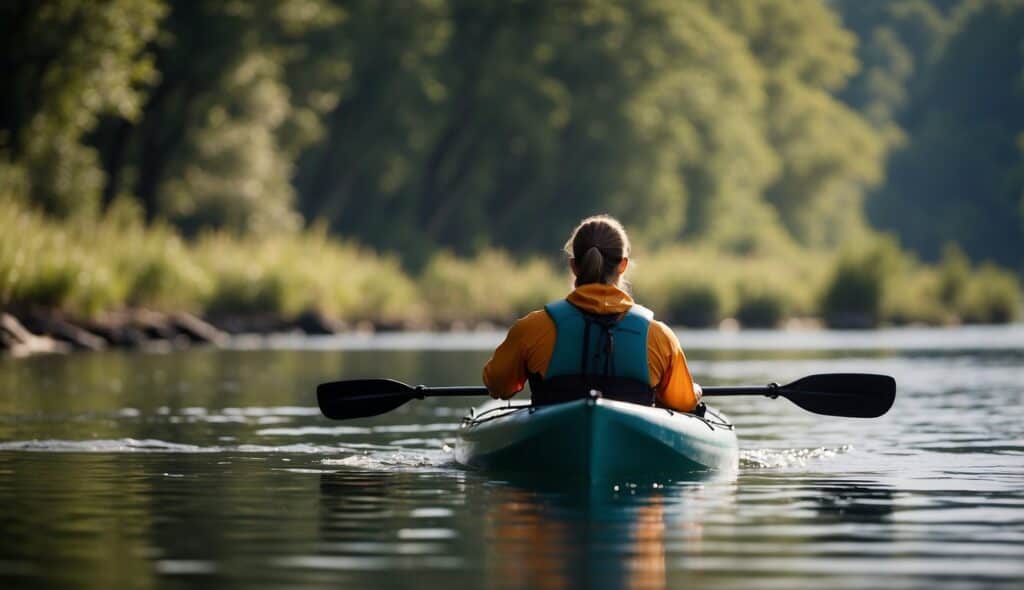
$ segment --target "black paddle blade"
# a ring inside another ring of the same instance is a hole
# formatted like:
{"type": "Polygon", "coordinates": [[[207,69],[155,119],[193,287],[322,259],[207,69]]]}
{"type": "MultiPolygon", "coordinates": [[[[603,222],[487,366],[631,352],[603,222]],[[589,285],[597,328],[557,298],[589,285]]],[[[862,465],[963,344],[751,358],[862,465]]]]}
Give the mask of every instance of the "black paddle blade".
{"type": "Polygon", "coordinates": [[[317,388],[317,398],[319,407],[324,416],[333,419],[351,419],[378,415],[394,409],[413,399],[421,397],[417,390],[401,382],[388,379],[363,379],[331,382],[320,384],[317,388]]]}
{"type": "Polygon", "coordinates": [[[895,380],[891,376],[874,374],[835,373],[813,375],[803,378],[784,386],[779,387],[776,393],[786,398],[807,411],[825,415],[866,418],[872,418],[884,415],[892,406],[895,398],[896,388],[895,380]]]}

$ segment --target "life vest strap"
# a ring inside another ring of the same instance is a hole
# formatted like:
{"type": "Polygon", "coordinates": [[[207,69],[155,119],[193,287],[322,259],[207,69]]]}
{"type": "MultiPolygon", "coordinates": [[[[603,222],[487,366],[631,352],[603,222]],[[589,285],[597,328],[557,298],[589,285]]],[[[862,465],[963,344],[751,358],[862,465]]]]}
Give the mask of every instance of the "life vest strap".
{"type": "Polygon", "coordinates": [[[563,299],[544,306],[556,326],[556,342],[545,373],[546,378],[567,375],[598,375],[626,377],[645,382],[649,379],[647,341],[647,333],[653,315],[648,309],[636,304],[621,314],[598,315],[587,312],[575,306],[567,300],[563,299]],[[601,332],[597,336],[594,332],[595,327],[601,332]]]}

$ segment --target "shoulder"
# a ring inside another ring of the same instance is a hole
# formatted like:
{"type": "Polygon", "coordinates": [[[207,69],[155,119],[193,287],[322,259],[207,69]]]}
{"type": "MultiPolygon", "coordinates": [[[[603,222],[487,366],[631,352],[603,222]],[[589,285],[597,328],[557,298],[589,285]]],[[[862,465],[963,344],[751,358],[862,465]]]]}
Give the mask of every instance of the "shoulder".
{"type": "Polygon", "coordinates": [[[656,320],[652,320],[649,325],[648,338],[649,342],[657,344],[659,349],[667,349],[671,350],[682,349],[675,332],[670,327],[663,322],[656,320]]]}
{"type": "Polygon", "coordinates": [[[553,321],[550,316],[544,309],[541,309],[530,312],[525,316],[518,319],[512,326],[509,331],[510,336],[527,337],[547,330],[553,328],[553,321]]]}

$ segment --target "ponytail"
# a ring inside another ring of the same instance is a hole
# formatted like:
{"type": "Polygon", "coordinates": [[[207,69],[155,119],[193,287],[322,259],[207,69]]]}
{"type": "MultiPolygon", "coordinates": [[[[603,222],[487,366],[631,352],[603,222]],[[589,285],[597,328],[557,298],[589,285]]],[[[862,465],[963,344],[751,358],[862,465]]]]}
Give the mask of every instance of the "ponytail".
{"type": "Polygon", "coordinates": [[[586,252],[581,260],[577,258],[577,284],[586,284],[603,282],[605,261],[600,249],[595,246],[591,246],[586,252]]]}
{"type": "Polygon", "coordinates": [[[606,214],[585,218],[575,230],[565,246],[566,253],[575,260],[576,274],[575,286],[596,283],[609,284],[618,286],[621,282],[621,276],[618,271],[621,261],[629,255],[629,240],[623,227],[618,221],[606,214]]]}

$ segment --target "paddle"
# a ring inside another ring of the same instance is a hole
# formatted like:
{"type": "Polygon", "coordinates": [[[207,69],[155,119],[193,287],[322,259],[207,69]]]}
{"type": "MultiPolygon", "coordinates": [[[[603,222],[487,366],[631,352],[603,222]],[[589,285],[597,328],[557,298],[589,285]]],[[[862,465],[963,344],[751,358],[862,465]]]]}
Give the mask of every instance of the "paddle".
{"type": "Polygon", "coordinates": [[[771,398],[784,397],[805,410],[824,415],[864,418],[874,418],[885,414],[891,407],[895,399],[896,383],[891,376],[874,374],[852,373],[813,374],[783,386],[773,383],[766,386],[742,387],[720,386],[704,386],[703,393],[707,396],[763,395],[771,398]]]}
{"type": "MultiPolygon", "coordinates": [[[[822,415],[868,418],[877,417],[886,413],[892,405],[895,397],[895,380],[890,376],[871,374],[835,373],[808,376],[783,386],[773,383],[766,386],[709,386],[702,388],[705,396],[763,395],[773,398],[784,397],[805,410],[822,415]]],[[[412,400],[431,397],[468,396],[489,396],[486,388],[478,386],[456,387],[441,387],[411,386],[391,379],[363,379],[322,383],[317,388],[317,398],[321,412],[330,419],[348,419],[373,416],[388,412],[412,400]]]]}

